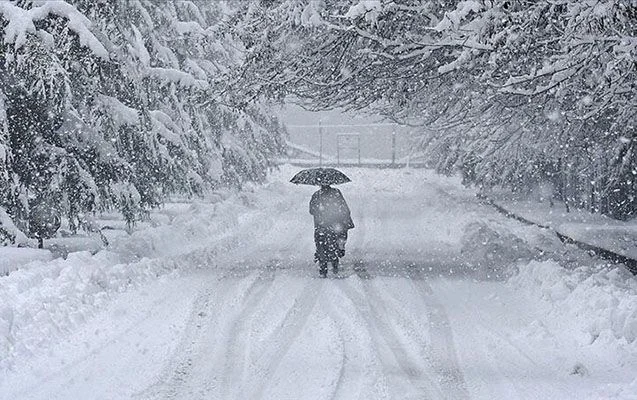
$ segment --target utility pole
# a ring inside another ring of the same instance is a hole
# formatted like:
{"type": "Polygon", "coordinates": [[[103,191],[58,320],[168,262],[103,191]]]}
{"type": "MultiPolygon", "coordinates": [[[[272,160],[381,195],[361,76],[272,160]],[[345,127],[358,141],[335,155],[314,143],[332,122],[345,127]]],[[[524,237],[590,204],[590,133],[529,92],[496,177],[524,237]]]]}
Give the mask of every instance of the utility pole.
{"type": "Polygon", "coordinates": [[[358,156],[358,161],[359,167],[361,164],[361,140],[360,133],[357,137],[358,156]]]}
{"type": "Polygon", "coordinates": [[[392,166],[395,166],[396,156],[396,134],[395,130],[392,130],[392,160],[391,162],[392,166]]]}
{"type": "Polygon", "coordinates": [[[323,164],[322,159],[324,158],[322,157],[323,151],[323,135],[321,123],[321,121],[319,118],[318,126],[320,142],[319,149],[319,166],[322,166],[323,164]]]}

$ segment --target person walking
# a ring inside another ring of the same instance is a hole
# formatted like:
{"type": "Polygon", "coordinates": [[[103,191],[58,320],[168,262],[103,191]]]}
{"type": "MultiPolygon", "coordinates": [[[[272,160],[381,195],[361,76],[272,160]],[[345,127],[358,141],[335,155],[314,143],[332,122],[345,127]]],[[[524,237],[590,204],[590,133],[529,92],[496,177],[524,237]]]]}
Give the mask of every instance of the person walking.
{"type": "Polygon", "coordinates": [[[326,277],[328,270],[328,263],[332,264],[333,273],[338,273],[339,263],[339,259],[345,255],[345,244],[347,240],[348,230],[354,228],[354,224],[352,220],[350,210],[342,194],[339,190],[328,185],[322,185],[320,189],[313,194],[309,206],[309,212],[314,218],[314,238],[316,247],[315,258],[315,262],[319,262],[319,272],[321,277],[326,277]]]}
{"type": "Polygon", "coordinates": [[[289,182],[297,184],[320,186],[320,189],[313,194],[309,206],[309,212],[314,218],[314,238],[316,247],[314,261],[319,263],[319,272],[321,277],[327,277],[328,263],[332,263],[333,272],[338,274],[339,264],[339,259],[345,255],[345,244],[347,240],[348,230],[355,227],[351,217],[350,210],[340,190],[330,186],[345,183],[352,181],[338,169],[321,167],[305,169],[297,173],[289,182]]]}

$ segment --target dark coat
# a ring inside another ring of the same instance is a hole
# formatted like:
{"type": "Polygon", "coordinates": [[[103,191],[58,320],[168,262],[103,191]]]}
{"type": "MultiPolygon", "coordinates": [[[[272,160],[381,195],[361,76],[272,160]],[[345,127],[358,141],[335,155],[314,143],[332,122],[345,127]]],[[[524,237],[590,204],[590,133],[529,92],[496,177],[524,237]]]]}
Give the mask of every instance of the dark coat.
{"type": "Polygon", "coordinates": [[[315,192],[312,197],[310,202],[309,209],[310,214],[313,215],[315,228],[327,229],[337,233],[344,232],[355,227],[351,217],[350,210],[346,202],[341,193],[338,189],[326,186],[315,192]]]}

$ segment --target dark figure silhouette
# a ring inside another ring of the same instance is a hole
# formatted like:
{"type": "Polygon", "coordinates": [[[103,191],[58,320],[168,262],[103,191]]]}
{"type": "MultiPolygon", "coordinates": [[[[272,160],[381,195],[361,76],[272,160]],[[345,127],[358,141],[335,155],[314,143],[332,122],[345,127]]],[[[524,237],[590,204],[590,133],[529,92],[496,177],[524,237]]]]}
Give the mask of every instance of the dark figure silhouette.
{"type": "Polygon", "coordinates": [[[315,259],[319,264],[319,272],[322,277],[326,277],[328,268],[328,263],[332,263],[333,272],[338,273],[339,258],[344,256],[348,230],[354,228],[348,205],[339,190],[328,185],[323,185],[319,190],[314,193],[311,199],[309,209],[310,213],[314,218],[314,223],[315,229],[314,236],[316,247],[315,259]]]}

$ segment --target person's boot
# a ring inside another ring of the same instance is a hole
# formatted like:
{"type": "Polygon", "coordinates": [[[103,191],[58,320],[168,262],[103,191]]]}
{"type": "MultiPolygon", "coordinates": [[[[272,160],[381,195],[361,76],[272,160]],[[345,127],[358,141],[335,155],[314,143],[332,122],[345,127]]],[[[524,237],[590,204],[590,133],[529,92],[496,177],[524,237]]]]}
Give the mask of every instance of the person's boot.
{"type": "Polygon", "coordinates": [[[326,278],[327,276],[328,269],[327,264],[327,262],[320,262],[319,273],[321,278],[326,278]]]}

